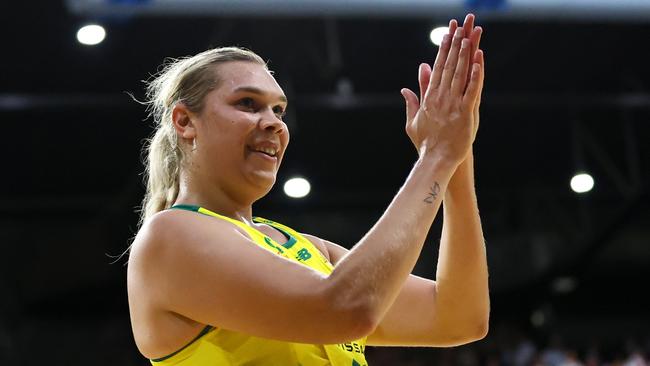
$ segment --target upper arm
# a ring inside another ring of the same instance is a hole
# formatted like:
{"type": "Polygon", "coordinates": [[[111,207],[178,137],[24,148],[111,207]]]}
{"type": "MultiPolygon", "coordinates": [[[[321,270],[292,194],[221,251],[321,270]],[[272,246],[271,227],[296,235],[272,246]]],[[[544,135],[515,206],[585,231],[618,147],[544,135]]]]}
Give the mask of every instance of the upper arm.
{"type": "MultiPolygon", "coordinates": [[[[467,336],[467,333],[458,333],[458,329],[437,314],[436,307],[436,282],[428,279],[411,274],[404,283],[397,297],[373,333],[368,336],[367,344],[378,346],[451,346],[463,344],[476,339],[467,336]]],[[[332,265],[334,265],[347,254],[348,250],[343,247],[325,240],[319,239],[325,245],[329,253],[332,265]]]]}
{"type": "Polygon", "coordinates": [[[201,323],[234,330],[256,336],[296,342],[315,343],[335,343],[357,337],[360,330],[354,320],[355,316],[346,309],[332,308],[327,288],[325,276],[301,264],[284,258],[260,247],[230,223],[188,212],[177,211],[159,213],[144,226],[134,243],[129,266],[129,290],[150,297],[155,306],[163,310],[176,313],[201,323]]]}

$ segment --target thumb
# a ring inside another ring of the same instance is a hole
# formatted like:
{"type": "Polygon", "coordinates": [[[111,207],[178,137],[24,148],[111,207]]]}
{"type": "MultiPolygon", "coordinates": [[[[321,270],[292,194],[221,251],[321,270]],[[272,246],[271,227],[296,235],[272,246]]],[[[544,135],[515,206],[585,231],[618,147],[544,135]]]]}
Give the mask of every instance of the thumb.
{"type": "Polygon", "coordinates": [[[406,116],[407,122],[413,120],[416,114],[419,109],[419,103],[417,95],[414,92],[407,88],[404,88],[400,91],[406,102],[406,116]]]}

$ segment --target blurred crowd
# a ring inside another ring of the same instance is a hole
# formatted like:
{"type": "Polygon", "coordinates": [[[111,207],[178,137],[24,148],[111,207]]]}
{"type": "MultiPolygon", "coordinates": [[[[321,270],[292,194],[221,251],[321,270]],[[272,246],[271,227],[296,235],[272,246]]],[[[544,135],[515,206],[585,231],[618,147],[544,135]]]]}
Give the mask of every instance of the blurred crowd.
{"type": "MultiPolygon", "coordinates": [[[[592,330],[579,327],[571,335],[566,332],[553,333],[547,330],[543,332],[532,330],[524,332],[510,325],[492,326],[486,339],[462,346],[446,348],[366,347],[366,358],[370,366],[650,366],[650,334],[634,335],[629,332],[623,338],[618,332],[605,330],[598,334],[592,330]]],[[[112,318],[73,321],[63,318],[59,320],[46,319],[21,322],[11,331],[0,322],[0,365],[41,365],[43,357],[47,357],[48,363],[57,365],[134,366],[145,366],[150,364],[139,353],[134,344],[128,319],[112,318]],[[35,346],[39,352],[34,353],[35,346]]],[[[604,328],[597,324],[596,329],[604,328]]]]}
{"type": "Polygon", "coordinates": [[[486,339],[464,346],[448,348],[397,348],[367,347],[366,352],[369,366],[392,366],[396,365],[413,366],[426,366],[430,365],[441,366],[650,366],[650,337],[631,337],[615,340],[601,340],[588,336],[575,341],[566,341],[559,335],[555,334],[544,337],[533,337],[512,329],[490,333],[486,339]]]}

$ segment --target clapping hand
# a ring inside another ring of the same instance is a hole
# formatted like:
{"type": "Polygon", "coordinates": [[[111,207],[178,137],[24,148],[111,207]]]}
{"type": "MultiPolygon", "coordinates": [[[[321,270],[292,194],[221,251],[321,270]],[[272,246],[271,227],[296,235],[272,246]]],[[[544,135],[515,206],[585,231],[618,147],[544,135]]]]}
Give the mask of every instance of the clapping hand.
{"type": "Polygon", "coordinates": [[[426,63],[420,64],[418,77],[420,90],[420,97],[405,87],[401,92],[406,101],[406,110],[407,114],[406,131],[421,157],[430,154],[436,155],[440,158],[449,159],[457,164],[463,161],[475,138],[479,122],[479,108],[484,77],[484,63],[483,52],[479,48],[482,29],[474,26],[474,15],[468,14],[462,27],[453,19],[449,24],[449,33],[445,35],[439,49],[433,68],[426,63]]]}

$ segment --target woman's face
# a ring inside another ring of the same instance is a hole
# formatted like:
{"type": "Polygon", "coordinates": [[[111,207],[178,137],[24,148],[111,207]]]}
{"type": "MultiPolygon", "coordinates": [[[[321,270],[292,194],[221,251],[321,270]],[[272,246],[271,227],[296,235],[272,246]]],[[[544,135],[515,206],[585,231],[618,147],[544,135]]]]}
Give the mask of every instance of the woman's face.
{"type": "Polygon", "coordinates": [[[289,133],[286,125],[282,120],[287,104],[286,97],[274,78],[264,66],[250,62],[228,62],[218,66],[219,86],[205,97],[203,109],[196,119],[196,148],[192,153],[193,168],[198,168],[194,173],[206,176],[210,184],[217,183],[217,189],[225,190],[231,194],[253,195],[256,199],[266,194],[272,188],[285,151],[289,141],[289,133]]]}

